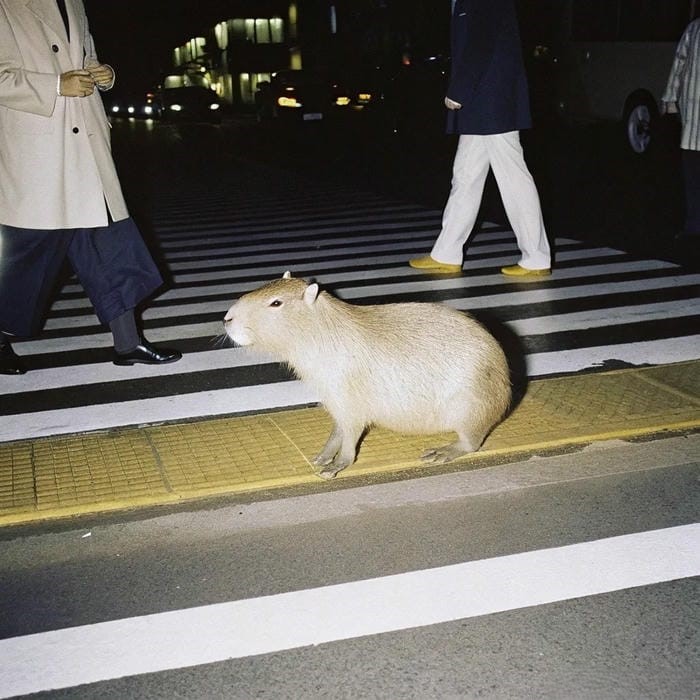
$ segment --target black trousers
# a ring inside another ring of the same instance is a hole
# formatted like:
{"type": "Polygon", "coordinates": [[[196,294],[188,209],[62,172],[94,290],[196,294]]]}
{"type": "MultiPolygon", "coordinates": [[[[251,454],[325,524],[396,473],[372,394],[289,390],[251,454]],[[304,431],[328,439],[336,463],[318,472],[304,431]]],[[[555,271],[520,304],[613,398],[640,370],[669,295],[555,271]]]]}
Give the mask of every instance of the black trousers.
{"type": "Polygon", "coordinates": [[[49,301],[63,263],[67,258],[86,292],[101,323],[106,324],[136,306],[159,287],[163,281],[134,221],[130,218],[103,227],[80,229],[68,229],[51,231],[19,228],[0,225],[0,331],[22,337],[37,335],[42,325],[49,301]]]}
{"type": "Polygon", "coordinates": [[[685,207],[686,215],[684,229],[685,234],[697,235],[700,236],[700,151],[685,150],[681,150],[682,156],[685,196],[685,207]]]}

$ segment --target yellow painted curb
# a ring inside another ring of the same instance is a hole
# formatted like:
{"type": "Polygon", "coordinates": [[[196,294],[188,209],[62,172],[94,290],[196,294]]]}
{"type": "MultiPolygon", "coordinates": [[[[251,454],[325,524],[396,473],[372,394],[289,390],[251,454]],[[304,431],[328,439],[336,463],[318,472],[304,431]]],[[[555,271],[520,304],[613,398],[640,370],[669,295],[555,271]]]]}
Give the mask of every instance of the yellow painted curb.
{"type": "MultiPolygon", "coordinates": [[[[119,510],[178,503],[186,500],[323,482],[314,473],[309,460],[320,450],[330,429],[330,420],[324,409],[316,407],[253,415],[210,419],[156,426],[145,426],[0,444],[0,526],[119,510]]],[[[494,459],[613,439],[627,439],[669,431],[686,431],[700,428],[700,361],[562,377],[531,382],[522,400],[507,419],[493,431],[480,451],[455,461],[458,468],[476,468],[494,459]]],[[[449,435],[415,436],[373,428],[362,443],[357,463],[340,474],[338,479],[431,468],[419,458],[427,448],[453,440],[449,435]]]]}

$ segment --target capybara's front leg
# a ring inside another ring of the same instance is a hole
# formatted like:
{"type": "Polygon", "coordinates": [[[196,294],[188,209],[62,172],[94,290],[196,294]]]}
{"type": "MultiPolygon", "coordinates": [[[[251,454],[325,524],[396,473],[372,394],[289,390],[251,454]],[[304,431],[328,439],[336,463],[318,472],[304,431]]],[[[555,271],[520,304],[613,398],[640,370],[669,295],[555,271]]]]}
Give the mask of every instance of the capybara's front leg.
{"type": "Polygon", "coordinates": [[[342,441],[342,434],[336,423],[334,423],[333,428],[323,448],[312,460],[312,464],[316,466],[323,467],[331,463],[340,449],[342,441]]]}
{"type": "Polygon", "coordinates": [[[324,479],[332,479],[342,470],[354,463],[356,456],[357,444],[361,435],[363,426],[359,426],[352,424],[341,427],[337,423],[326,445],[317,458],[327,457],[331,449],[336,449],[333,458],[322,461],[313,460],[316,465],[323,467],[317,474],[324,479]]]}

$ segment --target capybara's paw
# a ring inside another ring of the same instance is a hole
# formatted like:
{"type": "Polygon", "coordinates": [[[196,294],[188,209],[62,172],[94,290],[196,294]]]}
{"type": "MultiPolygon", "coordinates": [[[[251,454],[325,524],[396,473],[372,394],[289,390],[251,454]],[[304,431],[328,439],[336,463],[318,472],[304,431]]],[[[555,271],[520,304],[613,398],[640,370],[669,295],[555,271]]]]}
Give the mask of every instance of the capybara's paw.
{"type": "Polygon", "coordinates": [[[442,447],[432,448],[423,453],[421,456],[422,461],[437,464],[444,464],[452,461],[469,452],[455,443],[442,447]]]}
{"type": "Polygon", "coordinates": [[[333,461],[333,455],[328,455],[322,452],[317,455],[311,460],[312,465],[320,467],[323,467],[332,463],[333,461]]]}
{"type": "Polygon", "coordinates": [[[328,480],[335,478],[339,472],[346,468],[351,463],[348,461],[335,459],[329,464],[324,466],[316,473],[322,478],[328,480]]]}

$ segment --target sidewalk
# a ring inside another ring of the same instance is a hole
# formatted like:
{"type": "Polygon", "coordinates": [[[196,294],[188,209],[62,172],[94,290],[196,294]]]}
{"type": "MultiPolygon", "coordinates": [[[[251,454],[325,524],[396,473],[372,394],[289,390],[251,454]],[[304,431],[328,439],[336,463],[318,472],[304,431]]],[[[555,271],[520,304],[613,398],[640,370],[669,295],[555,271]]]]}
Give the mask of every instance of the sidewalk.
{"type": "MultiPolygon", "coordinates": [[[[0,527],[126,509],[179,503],[216,495],[235,495],[265,489],[325,483],[315,474],[309,460],[320,450],[330,429],[330,419],[322,408],[314,407],[252,415],[148,426],[4,443],[0,444],[0,527]]],[[[700,427],[700,360],[656,367],[627,369],[532,381],[521,403],[491,434],[480,451],[445,466],[431,467],[420,462],[420,454],[428,447],[449,442],[452,436],[406,436],[379,429],[371,430],[361,445],[357,462],[336,477],[344,480],[363,475],[423,475],[432,470],[474,469],[536,453],[604,440],[637,438],[667,431],[694,431],[700,427]]]]}

